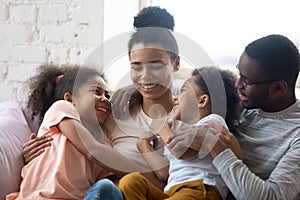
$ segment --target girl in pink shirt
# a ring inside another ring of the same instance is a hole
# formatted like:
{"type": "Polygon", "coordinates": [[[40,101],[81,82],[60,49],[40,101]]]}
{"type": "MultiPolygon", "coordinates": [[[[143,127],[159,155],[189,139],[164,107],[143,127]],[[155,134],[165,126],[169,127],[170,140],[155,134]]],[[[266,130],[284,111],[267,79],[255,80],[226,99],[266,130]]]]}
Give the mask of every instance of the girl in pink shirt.
{"type": "MultiPolygon", "coordinates": [[[[42,122],[38,134],[41,135],[51,135],[53,139],[50,147],[45,149],[43,154],[35,158],[22,168],[22,181],[19,192],[13,193],[7,196],[7,199],[83,199],[90,187],[100,179],[104,178],[112,172],[118,173],[123,175],[127,164],[133,172],[140,170],[139,166],[125,158],[112,149],[110,143],[106,141],[102,127],[111,112],[110,96],[105,82],[102,75],[94,69],[85,67],[73,66],[66,67],[52,66],[41,66],[38,74],[32,78],[30,83],[31,91],[29,98],[28,105],[33,112],[33,116],[39,115],[39,118],[42,122]],[[124,171],[109,168],[113,156],[119,162],[124,163],[124,171]]],[[[105,198],[114,199],[123,199],[122,195],[119,191],[113,192],[106,190],[107,195],[114,195],[105,198]]],[[[87,199],[93,198],[89,194],[87,199]]],[[[91,191],[95,192],[95,188],[91,191]]]]}

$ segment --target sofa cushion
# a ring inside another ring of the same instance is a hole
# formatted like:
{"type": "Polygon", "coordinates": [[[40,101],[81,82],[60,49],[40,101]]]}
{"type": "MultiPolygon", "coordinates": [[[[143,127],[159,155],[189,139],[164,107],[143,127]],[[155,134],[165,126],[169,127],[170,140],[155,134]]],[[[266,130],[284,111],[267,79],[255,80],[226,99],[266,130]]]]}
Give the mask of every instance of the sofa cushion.
{"type": "Polygon", "coordinates": [[[24,160],[22,154],[22,147],[24,143],[28,141],[31,131],[24,116],[21,103],[14,101],[2,101],[0,104],[0,164],[1,168],[0,173],[0,200],[5,199],[6,194],[13,192],[18,191],[21,178],[21,170],[24,164],[24,160]]]}

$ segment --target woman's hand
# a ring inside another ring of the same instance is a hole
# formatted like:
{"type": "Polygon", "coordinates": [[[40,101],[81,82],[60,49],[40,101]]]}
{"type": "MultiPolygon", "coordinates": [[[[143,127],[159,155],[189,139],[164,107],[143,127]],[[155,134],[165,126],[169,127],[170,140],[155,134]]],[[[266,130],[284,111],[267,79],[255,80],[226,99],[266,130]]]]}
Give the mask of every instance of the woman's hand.
{"type": "MultiPolygon", "coordinates": [[[[176,121],[177,125],[175,125],[181,127],[176,129],[176,133],[171,141],[167,145],[171,152],[178,158],[183,158],[185,152],[189,149],[199,152],[199,157],[203,157],[210,153],[212,149],[215,150],[222,151],[227,148],[220,139],[216,136],[220,131],[212,127],[204,126],[198,127],[189,125],[185,123],[176,121]],[[213,149],[216,145],[221,148],[213,149]]],[[[215,151],[215,153],[221,153],[216,151],[215,151]]],[[[193,155],[196,153],[194,152],[191,154],[193,155]]]]}
{"type": "Polygon", "coordinates": [[[177,132],[167,146],[176,157],[181,157],[188,148],[190,148],[199,152],[199,156],[203,157],[209,153],[213,158],[226,149],[230,148],[239,159],[243,160],[244,156],[237,139],[233,134],[224,127],[215,125],[205,126],[200,127],[190,126],[180,122],[180,128],[175,132],[177,132]]]}
{"type": "Polygon", "coordinates": [[[187,149],[190,148],[195,150],[198,151],[201,149],[203,138],[204,140],[204,133],[203,135],[201,131],[198,131],[199,127],[193,126],[191,126],[183,122],[175,120],[173,126],[175,127],[174,130],[176,130],[176,134],[169,140],[167,146],[170,151],[178,158],[180,158],[187,149]]]}
{"type": "Polygon", "coordinates": [[[126,106],[129,106],[129,101],[130,101],[134,98],[133,96],[136,90],[133,85],[129,85],[119,89],[114,93],[111,99],[112,107],[112,112],[115,119],[122,119],[122,118],[126,113],[126,106]]]}
{"type": "Polygon", "coordinates": [[[23,145],[23,149],[22,153],[26,164],[30,162],[33,159],[37,157],[42,153],[44,152],[46,147],[51,146],[51,141],[54,139],[50,136],[44,136],[37,137],[35,133],[32,133],[29,139],[30,139],[28,142],[23,145]]]}

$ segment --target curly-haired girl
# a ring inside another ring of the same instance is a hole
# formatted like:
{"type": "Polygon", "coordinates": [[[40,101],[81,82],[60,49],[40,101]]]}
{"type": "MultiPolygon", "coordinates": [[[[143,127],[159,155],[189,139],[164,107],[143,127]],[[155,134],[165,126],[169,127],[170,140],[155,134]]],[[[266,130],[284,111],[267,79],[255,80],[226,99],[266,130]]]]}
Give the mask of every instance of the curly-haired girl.
{"type": "MultiPolygon", "coordinates": [[[[44,149],[44,153],[35,158],[22,169],[22,181],[19,192],[9,195],[7,199],[83,199],[89,189],[96,181],[105,177],[111,173],[110,171],[124,175],[124,172],[109,168],[106,161],[111,160],[111,157],[128,164],[134,171],[139,170],[138,166],[132,163],[112,149],[110,143],[104,139],[105,137],[102,127],[111,112],[110,98],[106,83],[100,73],[94,69],[88,67],[72,66],[67,66],[63,67],[50,65],[51,66],[40,66],[38,74],[33,77],[30,82],[31,90],[29,97],[28,106],[33,111],[33,116],[38,115],[40,120],[42,120],[38,135],[50,135],[53,139],[50,147],[44,149]]],[[[106,198],[115,199],[122,199],[122,194],[118,191],[108,195],[113,195],[106,198]]]]}

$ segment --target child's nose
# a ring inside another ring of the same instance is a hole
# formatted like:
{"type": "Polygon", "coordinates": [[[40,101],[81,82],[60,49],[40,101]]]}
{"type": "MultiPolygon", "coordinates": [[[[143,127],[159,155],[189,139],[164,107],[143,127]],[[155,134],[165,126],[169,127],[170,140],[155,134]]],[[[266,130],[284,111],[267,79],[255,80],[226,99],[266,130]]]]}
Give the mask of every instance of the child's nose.
{"type": "Polygon", "coordinates": [[[243,81],[242,83],[241,77],[237,77],[239,78],[235,81],[235,87],[238,88],[243,88],[244,86],[243,81]]]}
{"type": "Polygon", "coordinates": [[[108,102],[109,100],[104,96],[100,98],[100,101],[103,102],[108,102]]]}

